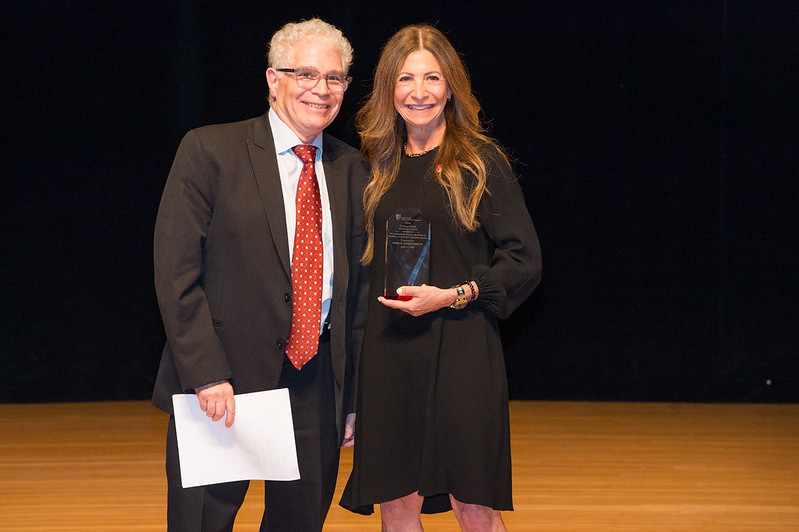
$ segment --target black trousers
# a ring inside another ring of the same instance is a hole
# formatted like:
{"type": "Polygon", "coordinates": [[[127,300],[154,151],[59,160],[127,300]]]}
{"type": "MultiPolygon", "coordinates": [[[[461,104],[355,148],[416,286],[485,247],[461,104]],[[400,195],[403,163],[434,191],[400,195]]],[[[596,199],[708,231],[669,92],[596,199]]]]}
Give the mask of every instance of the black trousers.
{"type": "MultiPolygon", "coordinates": [[[[340,443],[337,434],[333,375],[329,341],[321,341],[318,354],[299,371],[285,358],[279,385],[289,389],[299,467],[301,479],[296,481],[265,481],[265,506],[260,532],[320,532],[332,501],[338,469],[340,443]]],[[[166,466],[168,485],[168,532],[232,532],[236,514],[243,502],[250,481],[226,483],[183,489],[181,484],[174,418],[170,417],[167,436],[166,466]]]]}

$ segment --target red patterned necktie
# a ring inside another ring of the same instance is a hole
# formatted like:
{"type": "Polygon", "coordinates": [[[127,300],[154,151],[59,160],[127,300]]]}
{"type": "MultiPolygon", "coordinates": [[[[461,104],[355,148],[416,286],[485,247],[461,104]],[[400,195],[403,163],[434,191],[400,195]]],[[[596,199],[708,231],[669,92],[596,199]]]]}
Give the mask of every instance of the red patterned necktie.
{"type": "Polygon", "coordinates": [[[321,312],[323,266],[322,227],[322,215],[320,193],[314,166],[317,147],[309,145],[298,145],[293,148],[294,152],[303,162],[296,193],[296,223],[291,270],[293,310],[289,335],[287,342],[286,354],[297,369],[301,369],[316,353],[318,349],[321,312]]]}

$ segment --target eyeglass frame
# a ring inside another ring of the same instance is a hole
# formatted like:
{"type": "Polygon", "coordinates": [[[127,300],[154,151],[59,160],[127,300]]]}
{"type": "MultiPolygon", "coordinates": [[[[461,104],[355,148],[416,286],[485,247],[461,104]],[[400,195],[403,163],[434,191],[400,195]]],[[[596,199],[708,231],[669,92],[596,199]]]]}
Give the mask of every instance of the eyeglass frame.
{"type": "MultiPolygon", "coordinates": [[[[315,73],[315,81],[312,85],[306,87],[309,89],[315,88],[318,84],[320,80],[324,79],[328,86],[328,89],[331,90],[330,80],[328,78],[331,74],[322,75],[318,70],[310,67],[303,67],[299,68],[275,68],[275,71],[285,73],[292,73],[296,82],[300,85],[306,81],[313,81],[314,78],[303,78],[302,83],[297,75],[298,72],[306,71],[310,73],[315,73]]],[[[343,88],[342,93],[346,91],[353,78],[347,75],[343,75],[343,88]]]]}

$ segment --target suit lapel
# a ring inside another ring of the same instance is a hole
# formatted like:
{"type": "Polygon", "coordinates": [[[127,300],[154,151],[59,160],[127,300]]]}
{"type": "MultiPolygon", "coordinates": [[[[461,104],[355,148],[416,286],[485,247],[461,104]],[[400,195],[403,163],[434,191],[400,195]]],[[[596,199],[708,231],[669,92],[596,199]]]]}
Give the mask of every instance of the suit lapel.
{"type": "Polygon", "coordinates": [[[331,211],[334,249],[334,292],[337,287],[345,286],[346,282],[335,282],[339,280],[346,280],[348,276],[348,268],[346,238],[347,217],[348,215],[347,204],[349,180],[346,169],[342,167],[342,162],[332,143],[327,141],[325,133],[324,147],[322,158],[331,211]]]}
{"type": "Polygon", "coordinates": [[[267,115],[264,115],[254,123],[253,138],[248,144],[248,149],[260,196],[274,243],[286,272],[290,277],[290,263],[285,211],[277,159],[275,152],[274,143],[267,115]]]}

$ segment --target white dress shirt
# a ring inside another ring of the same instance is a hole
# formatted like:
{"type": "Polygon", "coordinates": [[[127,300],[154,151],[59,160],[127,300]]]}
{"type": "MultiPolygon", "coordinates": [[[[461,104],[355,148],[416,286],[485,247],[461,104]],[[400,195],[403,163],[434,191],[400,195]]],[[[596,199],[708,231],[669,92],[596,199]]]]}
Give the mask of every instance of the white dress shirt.
{"type": "MultiPolygon", "coordinates": [[[[292,151],[293,147],[302,143],[295,134],[277,115],[271,108],[268,115],[272,131],[277,158],[285,209],[290,257],[293,261],[293,247],[296,224],[296,191],[303,164],[299,157],[292,151]]],[[[321,132],[310,144],[317,148],[316,154],[315,171],[319,187],[322,209],[323,278],[322,289],[322,303],[320,323],[320,333],[331,306],[333,275],[333,243],[330,204],[322,160],[323,146],[323,136],[321,132]]]]}

